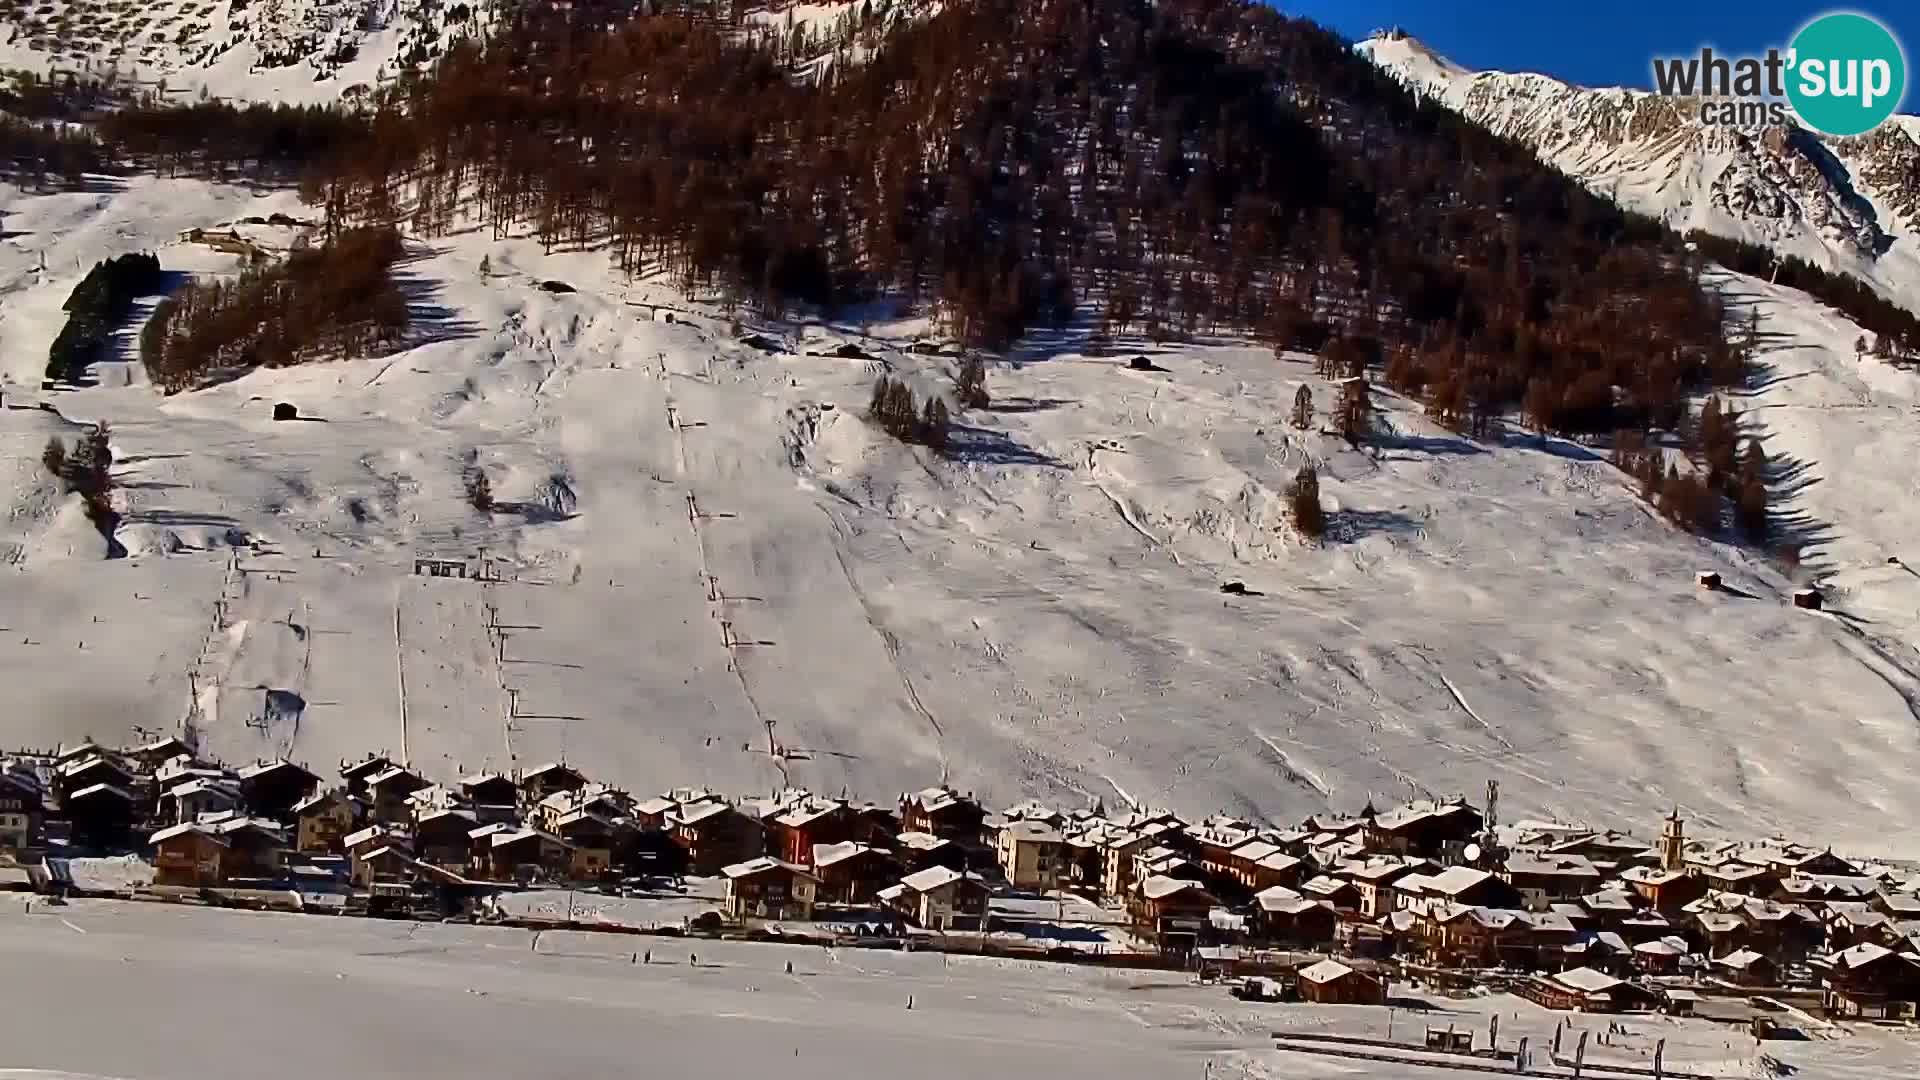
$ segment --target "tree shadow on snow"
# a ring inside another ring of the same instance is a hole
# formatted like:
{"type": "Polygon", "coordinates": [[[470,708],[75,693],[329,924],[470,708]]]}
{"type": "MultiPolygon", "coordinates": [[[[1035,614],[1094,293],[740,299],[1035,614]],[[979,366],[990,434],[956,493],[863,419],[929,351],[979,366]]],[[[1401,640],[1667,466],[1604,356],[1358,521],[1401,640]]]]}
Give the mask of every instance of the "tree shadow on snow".
{"type": "Polygon", "coordinates": [[[1351,543],[1379,534],[1416,538],[1423,534],[1424,526],[1420,520],[1396,510],[1338,510],[1328,516],[1325,538],[1329,543],[1340,544],[1351,543]]]}
{"type": "Polygon", "coordinates": [[[1072,399],[1050,398],[1010,398],[994,400],[987,411],[995,413],[1022,414],[1050,411],[1075,403],[1072,399]]]}
{"type": "Polygon", "coordinates": [[[946,456],[957,461],[980,464],[1007,465],[1026,465],[1062,469],[1066,467],[1062,461],[1047,454],[1019,444],[1003,432],[953,423],[949,428],[946,456]]]}

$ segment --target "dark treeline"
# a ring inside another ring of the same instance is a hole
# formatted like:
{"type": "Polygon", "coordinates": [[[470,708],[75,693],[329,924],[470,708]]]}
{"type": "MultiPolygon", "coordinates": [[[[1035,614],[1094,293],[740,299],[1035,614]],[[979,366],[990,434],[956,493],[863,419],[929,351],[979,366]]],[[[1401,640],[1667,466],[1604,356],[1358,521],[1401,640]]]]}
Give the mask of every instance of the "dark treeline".
{"type": "MultiPolygon", "coordinates": [[[[485,42],[455,45],[428,77],[406,79],[350,110],[129,110],[101,128],[109,142],[176,169],[295,169],[332,230],[393,225],[436,236],[472,214],[497,236],[530,230],[550,248],[604,246],[627,273],[656,273],[772,314],[888,294],[924,306],[966,344],[1000,349],[1030,329],[1091,310],[1102,336],[1252,333],[1280,348],[1340,348],[1342,368],[1423,400],[1437,422],[1479,437],[1516,411],[1538,432],[1619,438],[1661,475],[1694,476],[1649,447],[1680,444],[1698,462],[1708,453],[1687,404],[1698,391],[1744,380],[1754,350],[1698,276],[1710,260],[1767,277],[1775,258],[1752,245],[1699,237],[1697,250],[1657,222],[1625,213],[1539,162],[1529,151],[1411,95],[1328,31],[1244,0],[954,0],[936,17],[877,36],[877,23],[848,19],[841,42],[796,42],[656,2],[646,16],[590,3],[524,6],[485,42]],[[860,63],[832,63],[816,78],[798,78],[799,60],[859,39],[875,49],[860,63]]],[[[1832,304],[1902,352],[1920,340],[1920,323],[1853,280],[1789,260],[1780,279],[1832,304]]],[[[1738,504],[1747,488],[1721,477],[1699,485],[1738,504]]],[[[880,411],[910,433],[904,406],[880,411]]],[[[1699,526],[1706,511],[1674,516],[1699,526]]]]}
{"type": "Polygon", "coordinates": [[[392,229],[369,228],[342,231],[325,245],[292,251],[284,262],[252,268],[233,281],[209,280],[179,289],[159,305],[141,335],[141,356],[151,379],[167,393],[188,389],[224,375],[260,366],[285,366],[317,357],[352,359],[395,346],[409,325],[408,305],[390,273],[402,254],[401,240],[392,229]]]}
{"type": "Polygon", "coordinates": [[[100,358],[115,327],[129,315],[134,298],[157,291],[163,282],[159,260],[151,254],[127,254],[97,263],[70,294],[63,306],[67,320],[51,345],[45,371],[46,378],[79,382],[89,366],[100,358]]]}
{"type": "Polygon", "coordinates": [[[1699,285],[1681,240],[1651,221],[1629,217],[1505,142],[1435,105],[1420,105],[1331,34],[1256,5],[1220,0],[1147,4],[1124,0],[970,0],[893,34],[865,64],[831,68],[820,81],[795,80],[777,51],[708,21],[669,15],[643,16],[610,28],[555,9],[529,10],[488,44],[456,47],[430,78],[411,82],[369,117],[370,141],[311,187],[333,222],[403,222],[431,235],[472,209],[498,234],[528,227],[553,247],[606,243],[629,272],[659,271],[775,312],[795,303],[832,304],[879,291],[925,302],[968,344],[995,347],[1090,304],[1106,332],[1175,337],[1226,329],[1258,331],[1281,347],[1314,347],[1331,335],[1350,336],[1394,388],[1429,399],[1442,422],[1480,433],[1503,411],[1525,407],[1544,429],[1578,435],[1679,427],[1690,389],[1743,378],[1743,355],[1723,339],[1721,304],[1699,285]]]}

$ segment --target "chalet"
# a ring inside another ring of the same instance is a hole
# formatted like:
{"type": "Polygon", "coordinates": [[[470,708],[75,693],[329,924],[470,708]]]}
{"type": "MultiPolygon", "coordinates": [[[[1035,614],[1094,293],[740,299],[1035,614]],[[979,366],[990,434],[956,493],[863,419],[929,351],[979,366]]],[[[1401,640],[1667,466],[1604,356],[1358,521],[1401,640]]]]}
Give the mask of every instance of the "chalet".
{"type": "Polygon", "coordinates": [[[1633,946],[1633,961],[1638,969],[1650,975],[1670,975],[1678,973],[1682,962],[1689,954],[1690,950],[1685,940],[1678,936],[1670,935],[1657,939],[1638,943],[1633,946]]]}
{"type": "Polygon", "coordinates": [[[1837,952],[1857,944],[1875,942],[1891,946],[1897,943],[1899,936],[1892,918],[1866,903],[1837,901],[1826,904],[1820,916],[1826,929],[1826,942],[1829,952],[1837,952]]]}
{"type": "Polygon", "coordinates": [[[969,796],[964,796],[943,785],[902,796],[900,803],[900,818],[902,831],[929,833],[964,845],[977,842],[985,819],[984,809],[969,796]]]}
{"type": "Polygon", "coordinates": [[[997,831],[995,852],[998,863],[1009,885],[1016,889],[1046,892],[1058,888],[1061,882],[1065,840],[1057,827],[1040,820],[1019,820],[1006,823],[997,831]]]}
{"type": "Polygon", "coordinates": [[[196,779],[169,788],[159,797],[159,817],[169,824],[189,822],[210,814],[232,813],[240,809],[243,799],[238,785],[225,780],[209,779],[196,779]]]}
{"type": "Polygon", "coordinates": [[[1525,853],[1513,853],[1507,857],[1498,872],[1498,877],[1516,889],[1526,909],[1538,911],[1549,909],[1553,903],[1576,899],[1590,892],[1602,882],[1602,872],[1584,856],[1568,854],[1542,856],[1525,853]]]}
{"type": "Polygon", "coordinates": [[[569,879],[572,871],[572,846],[553,834],[525,828],[504,828],[487,835],[487,874],[494,881],[513,881],[539,879],[558,881],[569,879]]]}
{"type": "Polygon", "coordinates": [[[189,822],[162,829],[151,836],[149,842],[153,849],[154,883],[159,886],[186,887],[212,887],[222,882],[221,858],[229,843],[214,831],[197,823],[189,822]]]}
{"type": "Polygon", "coordinates": [[[587,786],[587,777],[578,770],[561,763],[548,763],[520,773],[519,786],[523,800],[528,804],[536,804],[554,793],[562,791],[576,792],[587,786]]]}
{"type": "Polygon", "coordinates": [[[278,878],[281,874],[284,836],[270,824],[241,816],[215,822],[188,822],[154,832],[149,842],[154,847],[155,884],[207,888],[236,881],[278,878]]]}
{"type": "Polygon", "coordinates": [[[1709,958],[1724,956],[1742,950],[1747,941],[1748,927],[1746,920],[1731,912],[1708,910],[1693,913],[1690,918],[1698,939],[1705,945],[1705,953],[1709,958]]]}
{"type": "Polygon", "coordinates": [[[810,865],[816,845],[836,844],[850,839],[853,814],[844,801],[808,796],[793,803],[767,820],[768,847],[783,861],[802,866],[810,865]]]}
{"type": "Polygon", "coordinates": [[[300,766],[282,759],[254,763],[238,770],[239,790],[250,813],[275,820],[291,820],[293,807],[313,792],[321,779],[300,766]]]}
{"type": "Polygon", "coordinates": [[[365,812],[365,804],[341,788],[313,795],[294,805],[292,812],[296,822],[296,849],[304,853],[343,854],[344,838],[359,827],[365,812]]]}
{"type": "Polygon", "coordinates": [[[1715,973],[1738,986],[1778,986],[1778,967],[1771,959],[1754,951],[1742,949],[1713,960],[1711,966],[1715,973]]]}
{"type": "Polygon", "coordinates": [[[1217,903],[1216,898],[1196,882],[1154,875],[1139,882],[1129,900],[1129,911],[1136,935],[1151,943],[1163,953],[1185,953],[1197,946],[1199,935],[1207,924],[1209,912],[1217,903]]]}
{"type": "Polygon", "coordinates": [[[811,920],[820,879],[803,866],[762,856],[749,861],[727,866],[721,871],[727,882],[726,902],[728,914],[737,921],[749,918],[811,920]]]}
{"type": "Polygon", "coordinates": [[[1642,866],[1629,869],[1620,875],[1620,880],[1648,907],[1664,913],[1676,912],[1705,894],[1709,887],[1705,879],[1679,869],[1662,869],[1642,866]]]}
{"type": "Polygon", "coordinates": [[[681,805],[667,815],[667,820],[674,841],[687,854],[687,864],[691,873],[704,876],[716,875],[724,866],[748,860],[759,854],[763,843],[763,833],[758,823],[724,800],[710,797],[701,801],[681,805]]]}
{"type": "Polygon", "coordinates": [[[876,897],[915,925],[930,930],[980,930],[985,928],[990,890],[977,874],[959,872],[943,866],[936,866],[906,876],[898,883],[880,891],[876,897]]]}
{"type": "Polygon", "coordinates": [[[359,761],[343,765],[340,771],[343,779],[347,784],[349,793],[365,799],[369,797],[369,782],[372,777],[382,774],[394,767],[394,763],[384,755],[371,755],[359,761]]]}
{"type": "Polygon", "coordinates": [[[1409,907],[1421,901],[1439,900],[1454,905],[1508,908],[1519,906],[1520,895],[1511,885],[1485,871],[1466,866],[1453,866],[1437,874],[1409,874],[1398,879],[1392,887],[1396,906],[1409,907]]]}
{"type": "Polygon", "coordinates": [[[414,822],[412,856],[420,861],[463,870],[470,861],[470,833],[478,824],[476,817],[470,810],[442,808],[419,813],[414,822]]]}
{"type": "Polygon", "coordinates": [[[1321,1004],[1351,1004],[1386,1005],[1388,998],[1385,978],[1356,969],[1333,959],[1327,959],[1301,969],[1297,974],[1298,990],[1301,1000],[1321,1004]]]}
{"type": "Polygon", "coordinates": [[[818,899],[822,902],[849,904],[863,904],[873,901],[884,884],[895,879],[899,866],[886,851],[867,845],[849,841],[836,844],[817,846],[812,853],[811,863],[814,873],[819,879],[818,899]]]}
{"type": "Polygon", "coordinates": [[[108,785],[124,790],[131,790],[136,777],[112,758],[97,753],[83,755],[63,762],[55,769],[55,785],[63,800],[79,790],[99,785],[108,785]]]}
{"type": "Polygon", "coordinates": [[[894,837],[892,846],[895,856],[902,865],[905,872],[913,872],[935,866],[944,866],[957,870],[965,870],[968,861],[966,852],[953,842],[930,833],[918,832],[903,832],[894,837]]]}
{"type": "Polygon", "coordinates": [[[152,772],[167,762],[179,757],[193,758],[193,749],[178,737],[164,736],[128,750],[125,755],[142,770],[152,772]]]}
{"type": "Polygon", "coordinates": [[[37,782],[29,776],[10,770],[0,770],[0,847],[15,853],[39,846],[42,826],[44,799],[37,782]]]}
{"type": "Polygon", "coordinates": [[[515,820],[518,812],[519,789],[510,779],[497,773],[479,773],[463,777],[459,783],[460,792],[478,820],[488,823],[515,820]]]}
{"type": "Polygon", "coordinates": [[[153,777],[156,793],[162,795],[176,787],[196,780],[231,781],[235,779],[229,771],[200,762],[185,755],[168,760],[155,770],[153,777]]]}
{"type": "Polygon", "coordinates": [[[1382,857],[1347,863],[1333,869],[1333,876],[1352,883],[1357,899],[1355,909],[1364,917],[1375,918],[1392,909],[1392,884],[1411,874],[1435,870],[1432,863],[1395,857],[1382,857]]]}
{"type": "Polygon", "coordinates": [[[1073,889],[1089,894],[1097,894],[1100,888],[1104,862],[1102,843],[1105,831],[1092,829],[1078,829],[1065,833],[1061,859],[1061,887],[1073,889]]]}
{"type": "Polygon", "coordinates": [[[1648,1007],[1653,1003],[1653,996],[1644,990],[1609,974],[1589,967],[1581,967],[1545,976],[1536,976],[1517,985],[1515,989],[1520,995],[1548,1009],[1594,1013],[1612,1013],[1648,1007]]]}
{"type": "Polygon", "coordinates": [[[1444,862],[1458,859],[1465,846],[1476,838],[1484,828],[1482,815],[1462,798],[1442,801],[1418,801],[1378,815],[1365,822],[1361,838],[1366,850],[1418,856],[1444,862]]]}
{"type": "Polygon", "coordinates": [[[666,816],[680,805],[677,800],[666,796],[659,796],[636,803],[633,812],[635,826],[642,831],[664,831],[668,828],[666,816]]]}
{"type": "Polygon", "coordinates": [[[126,789],[115,784],[99,783],[73,791],[62,799],[62,807],[71,826],[73,838],[97,850],[120,850],[126,847],[132,825],[137,815],[137,799],[126,789]]]}
{"type": "Polygon", "coordinates": [[[375,824],[346,835],[342,838],[341,851],[350,858],[381,846],[392,846],[412,852],[413,843],[411,833],[404,828],[397,826],[375,824]]]}
{"type": "Polygon", "coordinates": [[[1849,1019],[1909,1019],[1915,1017],[1916,1003],[1920,1003],[1920,958],[1875,944],[1861,944],[1817,960],[1814,965],[1823,982],[1823,1006],[1829,1014],[1849,1019]]]}
{"type": "Polygon", "coordinates": [[[355,888],[373,893],[376,886],[396,884],[409,885],[414,880],[419,864],[404,847],[393,845],[380,845],[357,852],[351,859],[351,881],[355,888]]]}
{"type": "Polygon", "coordinates": [[[1299,886],[1300,892],[1309,898],[1324,903],[1338,911],[1347,912],[1359,911],[1360,892],[1352,882],[1328,875],[1321,875],[1305,882],[1299,886]]]}
{"type": "Polygon", "coordinates": [[[1283,886],[1272,886],[1256,894],[1249,916],[1248,936],[1255,942],[1271,945],[1320,945],[1333,940],[1339,923],[1339,915],[1330,904],[1306,897],[1283,886]]]}
{"type": "Polygon", "coordinates": [[[1107,836],[1101,843],[1101,871],[1099,891],[1102,896],[1117,899],[1128,894],[1137,879],[1134,872],[1137,864],[1136,855],[1155,845],[1154,838],[1144,833],[1129,829],[1121,829],[1107,836]]]}
{"type": "Polygon", "coordinates": [[[412,805],[409,801],[409,796],[430,785],[422,776],[403,766],[392,766],[366,778],[366,788],[373,820],[384,823],[401,824],[412,818],[412,805]]]}
{"type": "Polygon", "coordinates": [[[1610,884],[1607,888],[1579,897],[1578,904],[1587,914],[1587,922],[1590,927],[1604,930],[1617,929],[1620,924],[1637,913],[1635,894],[1610,884]]]}
{"type": "Polygon", "coordinates": [[[1816,849],[1794,844],[1760,846],[1742,854],[1746,860],[1781,875],[1801,876],[1812,875],[1854,877],[1860,875],[1860,869],[1852,863],[1836,855],[1829,849],[1816,849]]]}
{"type": "Polygon", "coordinates": [[[1545,849],[1548,856],[1577,856],[1598,864],[1609,864],[1616,867],[1656,864],[1660,861],[1660,851],[1625,833],[1606,831],[1585,833],[1565,838],[1548,845],[1545,849]]]}
{"type": "Polygon", "coordinates": [[[1417,919],[1416,934],[1421,952],[1432,962],[1449,967],[1529,967],[1538,952],[1532,933],[1532,924],[1523,911],[1451,904],[1442,901],[1430,901],[1414,910],[1417,919]]]}
{"type": "Polygon", "coordinates": [[[586,806],[563,814],[553,821],[549,830],[572,846],[571,874],[577,880],[592,880],[610,871],[613,865],[615,845],[626,827],[596,806],[586,806]]]}

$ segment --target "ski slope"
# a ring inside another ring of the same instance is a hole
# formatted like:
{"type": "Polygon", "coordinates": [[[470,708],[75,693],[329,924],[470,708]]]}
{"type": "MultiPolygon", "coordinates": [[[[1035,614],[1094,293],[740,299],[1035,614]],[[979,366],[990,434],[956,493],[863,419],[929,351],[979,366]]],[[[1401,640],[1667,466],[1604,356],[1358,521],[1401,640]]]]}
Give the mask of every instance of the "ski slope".
{"type": "Polygon", "coordinates": [[[1881,827],[1920,796],[1913,576],[1885,562],[1911,534],[1914,376],[1851,355],[1854,329],[1801,299],[1748,281],[1775,345],[1747,408],[1783,463],[1783,518],[1809,535],[1803,570],[1832,584],[1835,611],[1807,614],[1786,603],[1798,581],[1748,554],[1675,533],[1584,447],[1515,433],[1478,445],[1431,426],[1412,403],[1378,391],[1379,438],[1360,448],[1283,420],[1301,383],[1324,418],[1335,395],[1306,360],[1230,341],[1093,356],[1071,330],[1031,343],[990,368],[994,409],[966,413],[947,458],[892,442],[862,418],[872,380],[887,371],[925,390],[946,385],[948,360],[907,351],[923,322],[758,326],[791,346],[774,354],[741,345],[726,313],[610,276],[603,257],[467,233],[422,245],[403,273],[418,314],[414,346],[390,357],[269,371],[168,399],[133,378],[43,395],[37,380],[63,298],[94,259],[152,249],[166,268],[216,274],[227,257],[178,241],[179,229],[298,208],[290,195],[142,177],[92,194],[0,194],[10,236],[0,243],[0,481],[0,679],[8,688],[9,740],[45,744],[187,728],[229,761],[282,753],[321,769],[374,749],[404,754],[437,778],[564,758],[641,792],[694,783],[747,792],[791,782],[882,799],[945,779],[990,801],[1135,802],[1281,819],[1411,794],[1473,794],[1497,778],[1509,811],[1645,827],[1678,803],[1703,832],[1786,833],[1862,853],[1912,856],[1916,840],[1881,827]],[[118,463],[119,559],[36,466],[46,438],[110,421],[118,463]],[[1332,531],[1323,546],[1303,544],[1286,521],[1284,491],[1303,463],[1317,464],[1332,531]],[[418,577],[415,558],[490,558],[497,581],[418,577]],[[459,475],[469,461],[487,470],[498,505],[488,514],[466,505],[459,475]],[[1692,580],[1713,568],[1737,591],[1702,594],[1692,580]],[[1151,352],[1161,371],[1128,370],[1135,352],[1151,352]],[[282,400],[311,421],[273,423],[282,400]],[[678,308],[666,323],[640,300],[678,308]],[[830,355],[854,341],[867,358],[830,355]]]}

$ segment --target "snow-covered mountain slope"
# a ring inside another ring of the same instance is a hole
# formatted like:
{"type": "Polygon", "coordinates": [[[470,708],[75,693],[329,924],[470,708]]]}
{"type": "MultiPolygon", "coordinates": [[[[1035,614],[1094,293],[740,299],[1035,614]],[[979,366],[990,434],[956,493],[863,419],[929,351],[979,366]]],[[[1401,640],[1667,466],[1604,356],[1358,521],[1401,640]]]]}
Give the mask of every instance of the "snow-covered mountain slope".
{"type": "Polygon", "coordinates": [[[1334,394],[1305,361],[1231,343],[1156,351],[1160,372],[1128,370],[1127,357],[1086,355],[1070,333],[993,368],[994,410],[969,412],[947,458],[891,441],[862,417],[873,378],[887,370],[925,389],[943,385],[948,361],[907,350],[918,324],[762,327],[801,342],[774,354],[740,345],[726,314],[684,305],[671,323],[625,301],[674,298],[609,276],[601,253],[556,254],[473,231],[422,249],[405,270],[421,340],[390,358],[259,372],[213,389],[163,399],[116,363],[96,389],[42,395],[37,378],[63,297],[97,257],[153,249],[167,268],[218,273],[223,256],[175,240],[179,229],[296,208],[292,196],[141,177],[114,191],[31,196],[0,188],[9,234],[0,244],[1,469],[0,667],[11,741],[49,743],[187,726],[230,760],[283,752],[321,767],[376,747],[404,753],[432,774],[566,757],[640,791],[693,782],[750,790],[779,782],[768,736],[790,750],[793,781],[881,796],[947,779],[994,800],[1099,798],[1287,817],[1420,791],[1474,793],[1496,777],[1515,811],[1644,824],[1677,802],[1705,825],[1743,834],[1780,829],[1862,850],[1920,854],[1877,823],[1920,797],[1914,595],[1885,557],[1913,534],[1908,473],[1920,435],[1884,421],[1920,399],[1911,376],[1853,358],[1848,325],[1749,281],[1783,343],[1754,405],[1776,456],[1817,461],[1790,477],[1788,511],[1823,523],[1807,562],[1840,586],[1834,613],[1803,613],[1785,602],[1794,583],[1744,554],[1681,535],[1647,512],[1612,469],[1578,446],[1517,435],[1479,446],[1430,426],[1411,403],[1381,394],[1382,439],[1361,449],[1283,424],[1297,386],[1308,385],[1323,416],[1334,394]],[[35,465],[47,437],[104,418],[114,427],[123,558],[113,558],[35,465]],[[1283,491],[1305,462],[1318,462],[1333,529],[1324,547],[1302,544],[1286,522],[1283,491]],[[434,555],[495,559],[496,583],[415,576],[414,559],[434,555]],[[485,468],[500,506],[482,514],[461,497],[468,463],[485,468]],[[1694,571],[1720,571],[1733,591],[1699,592],[1694,571]],[[291,402],[315,422],[272,422],[274,403],[291,402]],[[852,341],[868,358],[830,355],[852,341]]]}
{"type": "Polygon", "coordinates": [[[64,70],[101,78],[109,74],[161,84],[173,92],[292,103],[335,101],[355,88],[370,88],[440,54],[454,38],[486,31],[502,6],[501,0],[315,0],[161,0],[143,5],[94,0],[6,1],[13,9],[8,28],[0,31],[0,67],[42,73],[64,70]]]}
{"type": "Polygon", "coordinates": [[[1831,140],[1797,127],[1736,128],[1703,125],[1686,101],[1629,89],[1579,87],[1539,74],[1470,71],[1446,59],[1415,38],[1389,32],[1360,43],[1359,51],[1412,88],[1488,128],[1532,147],[1543,160],[1627,208],[1659,218],[1680,230],[1697,229],[1753,242],[1827,267],[1858,274],[1907,307],[1920,306],[1920,118],[1902,116],[1867,136],[1831,140]]]}

